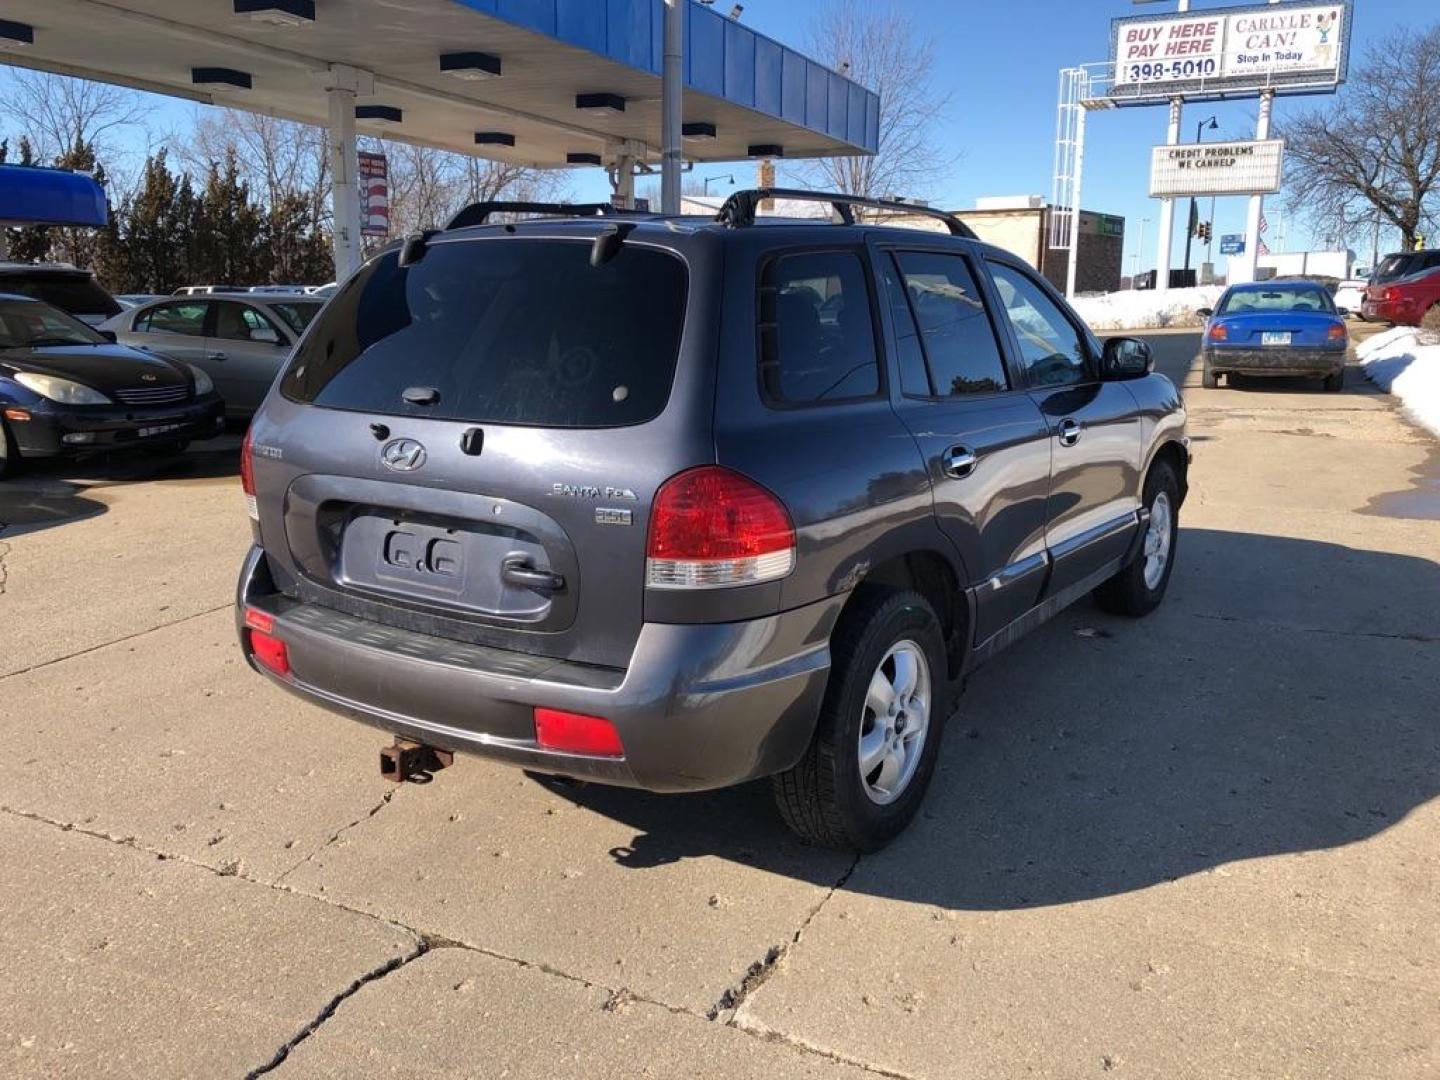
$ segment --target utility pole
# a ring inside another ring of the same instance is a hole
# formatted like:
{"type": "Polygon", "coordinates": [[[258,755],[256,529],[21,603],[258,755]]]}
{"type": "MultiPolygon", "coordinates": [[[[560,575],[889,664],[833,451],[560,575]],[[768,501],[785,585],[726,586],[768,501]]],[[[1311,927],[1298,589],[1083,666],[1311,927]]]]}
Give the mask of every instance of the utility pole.
{"type": "Polygon", "coordinates": [[[685,19],[689,0],[664,0],[664,40],[662,102],[662,214],[679,215],[681,208],[683,115],[685,19]]]}
{"type": "MultiPolygon", "coordinates": [[[[1168,291],[1173,243],[1174,198],[1165,198],[1161,203],[1156,273],[1156,290],[1161,292],[1168,291]]],[[[1170,100],[1170,114],[1167,135],[1167,145],[1173,146],[1179,143],[1183,109],[1183,97],[1176,96],[1170,100]]],[[[1179,0],[1177,10],[1181,13],[1189,12],[1190,0],[1179,0]]]]}
{"type": "MultiPolygon", "coordinates": [[[[1191,264],[1192,246],[1197,220],[1197,201],[1193,195],[1190,199],[1189,213],[1187,221],[1187,233],[1185,263],[1185,270],[1188,274],[1191,264]]],[[[1213,116],[1209,120],[1200,122],[1197,126],[1197,136],[1195,141],[1197,145],[1202,142],[1204,130],[1208,127],[1212,130],[1218,130],[1218,118],[1213,116]]]]}

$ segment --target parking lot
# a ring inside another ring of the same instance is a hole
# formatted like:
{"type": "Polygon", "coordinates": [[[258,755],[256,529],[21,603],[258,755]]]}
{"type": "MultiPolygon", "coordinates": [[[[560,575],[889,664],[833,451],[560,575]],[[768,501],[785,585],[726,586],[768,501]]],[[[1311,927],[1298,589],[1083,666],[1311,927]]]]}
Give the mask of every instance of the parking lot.
{"type": "Polygon", "coordinates": [[[1132,623],[1082,602],[974,676],[952,720],[924,818],[882,854],[856,859],[800,846],[777,820],[765,785],[688,798],[550,783],[469,758],[423,785],[390,786],[376,768],[381,735],[283,695],[245,667],[234,639],[231,589],[250,537],[236,474],[238,435],[195,445],[184,457],[41,468],[0,488],[0,836],[8,853],[0,888],[0,1073],[12,1076],[504,1076],[1267,1077],[1430,1077],[1440,1066],[1440,447],[1354,372],[1342,395],[1287,381],[1205,391],[1190,368],[1198,334],[1153,336],[1162,369],[1186,383],[1195,456],[1171,595],[1157,615],[1132,623]]]}

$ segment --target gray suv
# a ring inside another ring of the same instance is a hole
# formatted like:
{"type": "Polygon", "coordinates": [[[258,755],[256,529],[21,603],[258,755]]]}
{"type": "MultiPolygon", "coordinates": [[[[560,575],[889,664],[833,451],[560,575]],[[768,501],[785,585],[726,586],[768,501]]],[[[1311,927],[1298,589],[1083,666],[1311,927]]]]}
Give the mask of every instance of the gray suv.
{"type": "Polygon", "coordinates": [[[247,434],[241,468],[256,540],[239,578],[237,626],[251,665],[292,692],[399,737],[381,763],[398,779],[420,757],[438,766],[463,750],[545,773],[671,793],[771,778],[782,817],[805,839],[837,847],[876,849],[914,816],[934,771],[944,724],[965,674],[1066,606],[1091,593],[1109,610],[1143,616],[1162,601],[1173,565],[1189,461],[1182,399],[1139,340],[1098,341],[1047,282],[1014,256],[979,242],[957,218],[908,205],[764,189],[737,193],[715,219],[601,215],[486,225],[492,206],[469,207],[447,231],[418,235],[372,259],[342,287],[307,332],[247,434]],[[758,204],[768,197],[824,199],[834,222],[757,219],[758,204]],[[896,226],[919,220],[947,231],[896,226]]]}

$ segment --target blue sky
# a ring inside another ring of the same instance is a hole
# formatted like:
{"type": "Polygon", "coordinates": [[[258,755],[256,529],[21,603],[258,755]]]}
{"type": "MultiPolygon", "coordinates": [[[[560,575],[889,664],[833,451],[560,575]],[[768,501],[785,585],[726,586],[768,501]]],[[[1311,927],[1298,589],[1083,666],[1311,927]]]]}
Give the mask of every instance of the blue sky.
{"type": "MultiPolygon", "coordinates": [[[[952,95],[949,117],[935,136],[960,159],[949,176],[924,195],[949,208],[969,207],[981,195],[1051,194],[1058,69],[1103,59],[1108,55],[1109,21],[1114,16],[1172,11],[1174,3],[1153,3],[1141,8],[1125,0],[896,0],[938,44],[937,84],[952,95]]],[[[1149,218],[1139,266],[1153,265],[1158,204],[1147,198],[1149,147],[1165,140],[1166,110],[1162,106],[1092,114],[1089,127],[1083,200],[1085,207],[1127,218],[1126,272],[1134,268],[1142,219],[1149,218]]],[[[1362,61],[1369,43],[1403,26],[1422,27],[1440,20],[1438,0],[1355,0],[1354,60],[1362,61]]],[[[821,0],[745,0],[744,21],[782,42],[803,47],[821,0]]],[[[1181,138],[1193,140],[1197,122],[1216,115],[1221,127],[1206,138],[1239,138],[1253,136],[1256,101],[1187,106],[1181,138]]],[[[1270,246],[1299,250],[1313,241],[1303,221],[1288,221],[1272,207],[1270,246]]],[[[1216,213],[1215,234],[1244,232],[1245,199],[1220,200],[1216,213]]],[[[159,98],[153,120],[159,127],[181,127],[187,112],[203,108],[159,98]]],[[[574,195],[603,198],[609,189],[598,170],[575,173],[574,195]]],[[[698,176],[734,174],[743,185],[754,175],[751,163],[700,168],[698,176]]],[[[1328,98],[1279,98],[1275,118],[1328,102],[1328,98]]],[[[1235,5],[1213,0],[1193,0],[1194,11],[1235,5]]],[[[1176,215],[1178,245],[1183,246],[1184,206],[1176,215]]],[[[723,183],[711,186],[712,195],[729,189],[723,183]]],[[[1382,248],[1395,245],[1394,235],[1382,239],[1382,248]]]]}

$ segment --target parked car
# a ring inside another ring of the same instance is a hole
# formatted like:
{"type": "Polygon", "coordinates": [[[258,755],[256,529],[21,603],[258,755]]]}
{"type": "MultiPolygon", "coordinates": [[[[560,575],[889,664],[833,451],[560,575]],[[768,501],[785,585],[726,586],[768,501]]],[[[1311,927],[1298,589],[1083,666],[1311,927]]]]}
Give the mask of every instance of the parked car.
{"type": "Polygon", "coordinates": [[[119,313],[123,308],[96,280],[93,273],[68,264],[48,263],[35,264],[15,263],[0,263],[0,294],[28,296],[49,303],[93,328],[119,313]]]}
{"type": "Polygon", "coordinates": [[[1369,286],[1362,309],[1366,320],[1413,326],[1419,326],[1426,315],[1440,304],[1440,265],[1399,279],[1369,286]]]}
{"type": "Polygon", "coordinates": [[[219,294],[225,294],[244,293],[248,291],[247,287],[228,285],[203,285],[199,286],[186,286],[175,289],[171,296],[205,296],[219,294]]]}
{"type": "Polygon", "coordinates": [[[1342,308],[1337,308],[1328,291],[1319,284],[1303,280],[1271,281],[1230,286],[1214,309],[1202,308],[1198,313],[1207,319],[1202,337],[1203,387],[1216,388],[1219,378],[1235,375],[1322,377],[1326,391],[1342,390],[1349,339],[1342,308]]]}
{"type": "Polygon", "coordinates": [[[1420,249],[1422,250],[1393,253],[1386,256],[1378,263],[1368,282],[1369,286],[1381,285],[1430,270],[1440,268],[1440,249],[1420,249]]]}
{"type": "Polygon", "coordinates": [[[311,287],[300,285],[274,284],[250,287],[247,291],[251,293],[294,294],[305,295],[311,291],[311,287]]]}
{"type": "Polygon", "coordinates": [[[954,233],[820,221],[754,224],[761,191],[728,201],[720,218],[583,218],[460,227],[376,255],[326,305],[253,421],[241,458],[255,541],[239,579],[237,625],[248,662],[289,691],[428,748],[475,753],[542,772],[666,792],[715,788],[769,776],[784,819],[814,843],[872,850],[905,827],[929,785],[953,696],[965,674],[1064,607],[1093,592],[1108,610],[1140,616],[1161,603],[1172,570],[1189,463],[1182,398],[1138,339],[1097,340],[1056,291],[1017,256],[979,242],[957,218],[906,204],[866,203],[884,211],[936,216],[954,233]]]}
{"type": "Polygon", "coordinates": [[[223,405],[206,373],[188,365],[118,344],[52,305],[23,296],[0,294],[0,478],[14,473],[24,460],[98,451],[158,448],[167,451],[181,451],[191,439],[212,437],[223,425],[223,405]]]}
{"type": "Polygon", "coordinates": [[[114,332],[121,343],[146,347],[197,366],[213,378],[230,416],[244,418],[254,412],[305,328],[324,304],[323,298],[286,294],[245,294],[241,295],[170,297],[126,311],[103,324],[103,329],[114,332]]]}
{"type": "Polygon", "coordinates": [[[1353,278],[1340,281],[1332,295],[1333,300],[1338,309],[1343,309],[1347,317],[1353,316],[1364,319],[1362,308],[1369,283],[1366,278],[1353,278]]]}

